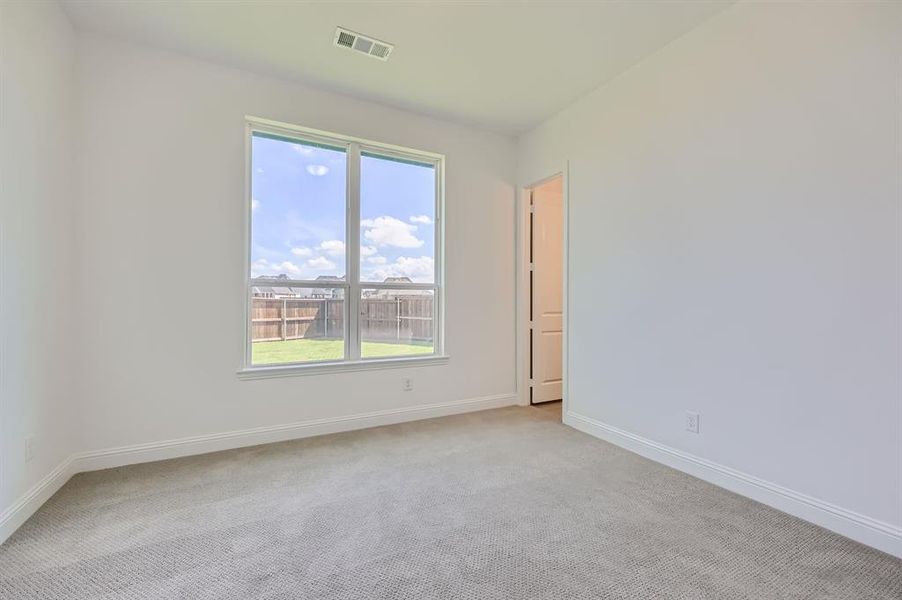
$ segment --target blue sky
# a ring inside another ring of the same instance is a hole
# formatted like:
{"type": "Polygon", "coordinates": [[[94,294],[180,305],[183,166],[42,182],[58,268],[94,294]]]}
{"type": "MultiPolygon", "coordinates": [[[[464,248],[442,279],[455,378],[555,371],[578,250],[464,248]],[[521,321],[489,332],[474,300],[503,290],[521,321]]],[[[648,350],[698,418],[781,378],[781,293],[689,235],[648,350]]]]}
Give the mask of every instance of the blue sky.
{"type": "MultiPolygon", "coordinates": [[[[345,275],[345,238],[346,154],[342,151],[253,136],[252,193],[252,276],[285,274],[294,279],[314,279],[320,275],[345,275]]],[[[388,276],[407,276],[417,282],[432,282],[434,275],[434,204],[435,173],[433,168],[363,155],[361,159],[361,280],[382,282],[388,276]]]]}

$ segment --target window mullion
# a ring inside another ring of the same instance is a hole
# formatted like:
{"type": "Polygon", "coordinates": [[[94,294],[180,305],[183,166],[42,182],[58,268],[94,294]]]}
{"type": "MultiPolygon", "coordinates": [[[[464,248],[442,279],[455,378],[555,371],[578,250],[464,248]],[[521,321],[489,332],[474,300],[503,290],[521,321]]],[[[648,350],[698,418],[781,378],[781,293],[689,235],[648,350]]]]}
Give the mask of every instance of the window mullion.
{"type": "Polygon", "coordinates": [[[351,143],[348,150],[347,221],[346,268],[347,280],[349,284],[348,311],[348,327],[346,359],[354,361],[361,359],[360,331],[360,217],[360,146],[356,143],[351,143]]]}

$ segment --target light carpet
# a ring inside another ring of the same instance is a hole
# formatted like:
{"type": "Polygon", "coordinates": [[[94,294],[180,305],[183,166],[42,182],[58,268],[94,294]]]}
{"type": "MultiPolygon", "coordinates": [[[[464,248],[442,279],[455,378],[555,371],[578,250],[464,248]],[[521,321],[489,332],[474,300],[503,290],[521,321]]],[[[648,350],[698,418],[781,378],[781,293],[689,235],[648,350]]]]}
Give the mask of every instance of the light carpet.
{"type": "Polygon", "coordinates": [[[561,425],[559,405],[537,408],[509,408],[81,474],[73,479],[0,548],[0,599],[360,599],[702,599],[902,599],[902,561],[623,450],[561,425]]]}

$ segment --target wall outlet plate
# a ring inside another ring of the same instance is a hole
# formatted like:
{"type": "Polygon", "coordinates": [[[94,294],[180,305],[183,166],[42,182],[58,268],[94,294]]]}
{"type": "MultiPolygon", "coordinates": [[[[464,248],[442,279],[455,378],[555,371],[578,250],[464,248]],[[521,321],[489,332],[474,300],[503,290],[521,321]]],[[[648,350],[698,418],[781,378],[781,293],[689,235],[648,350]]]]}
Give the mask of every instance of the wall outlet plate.
{"type": "Polygon", "coordinates": [[[691,411],[686,411],[685,418],[685,430],[697,434],[699,433],[699,413],[691,411]]]}

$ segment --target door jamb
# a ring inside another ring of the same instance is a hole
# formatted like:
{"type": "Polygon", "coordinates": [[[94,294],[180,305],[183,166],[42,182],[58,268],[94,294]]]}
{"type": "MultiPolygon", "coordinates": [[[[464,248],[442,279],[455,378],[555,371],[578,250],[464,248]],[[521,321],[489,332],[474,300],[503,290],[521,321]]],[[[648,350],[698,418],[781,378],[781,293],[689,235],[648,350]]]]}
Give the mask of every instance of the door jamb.
{"type": "Polygon", "coordinates": [[[561,169],[545,177],[518,188],[516,216],[517,220],[516,265],[516,311],[517,333],[516,337],[517,373],[517,396],[520,405],[530,406],[529,381],[529,244],[529,224],[530,192],[536,187],[558,176],[562,177],[563,197],[563,230],[562,234],[563,252],[562,276],[563,282],[562,322],[563,326],[562,339],[562,411],[565,416],[569,405],[569,385],[570,375],[568,350],[569,344],[569,211],[569,164],[565,163],[561,169]]]}

